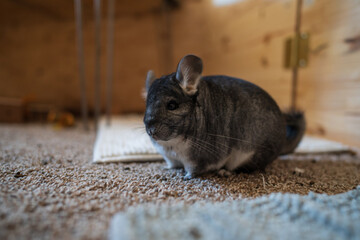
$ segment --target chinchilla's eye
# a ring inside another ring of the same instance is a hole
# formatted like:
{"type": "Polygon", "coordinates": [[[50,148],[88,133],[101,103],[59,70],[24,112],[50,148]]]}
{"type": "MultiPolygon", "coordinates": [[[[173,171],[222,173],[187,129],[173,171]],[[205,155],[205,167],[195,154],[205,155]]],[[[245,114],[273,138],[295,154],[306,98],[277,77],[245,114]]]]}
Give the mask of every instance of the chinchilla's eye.
{"type": "Polygon", "coordinates": [[[170,101],[169,101],[167,105],[167,109],[172,111],[173,110],[177,109],[179,106],[179,105],[176,101],[172,100],[170,101]]]}

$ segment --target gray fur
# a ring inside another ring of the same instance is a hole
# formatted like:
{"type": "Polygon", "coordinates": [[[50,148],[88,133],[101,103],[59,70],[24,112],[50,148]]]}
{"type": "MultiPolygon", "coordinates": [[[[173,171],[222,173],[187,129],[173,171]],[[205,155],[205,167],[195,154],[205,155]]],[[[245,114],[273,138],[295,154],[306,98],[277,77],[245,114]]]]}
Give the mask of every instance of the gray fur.
{"type": "MultiPolygon", "coordinates": [[[[245,80],[224,76],[207,76],[201,77],[196,85],[196,92],[189,92],[183,88],[184,82],[183,78],[179,79],[175,76],[184,76],[183,69],[198,70],[200,58],[192,55],[187,55],[180,61],[190,65],[178,68],[178,72],[167,75],[153,81],[148,90],[144,120],[147,132],[155,145],[164,157],[170,168],[184,167],[187,173],[186,177],[190,178],[210,171],[214,171],[231,166],[230,170],[234,170],[234,164],[240,164],[235,169],[249,172],[256,170],[263,169],[281,154],[293,151],[297,144],[292,140],[290,148],[286,136],[286,120],[272,97],[259,87],[245,80]],[[190,66],[196,61],[197,67],[190,66]]],[[[305,128],[301,131],[292,133],[292,139],[300,140],[305,128]]],[[[188,76],[195,76],[199,73],[187,72],[188,76]]],[[[301,113],[299,118],[303,120],[303,116],[301,113]]]]}

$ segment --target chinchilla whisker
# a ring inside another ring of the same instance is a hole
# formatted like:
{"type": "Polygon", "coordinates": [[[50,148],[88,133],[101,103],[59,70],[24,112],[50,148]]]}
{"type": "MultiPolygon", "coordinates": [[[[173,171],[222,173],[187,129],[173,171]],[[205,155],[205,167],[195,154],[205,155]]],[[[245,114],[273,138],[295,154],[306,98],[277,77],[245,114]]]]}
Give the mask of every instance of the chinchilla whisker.
{"type": "Polygon", "coordinates": [[[255,146],[261,147],[265,149],[272,150],[273,150],[273,149],[266,147],[262,145],[253,143],[249,141],[241,139],[228,136],[223,135],[219,135],[215,134],[207,133],[208,135],[216,137],[220,137],[224,138],[238,141],[242,142],[255,146]]]}
{"type": "MultiPolygon", "coordinates": [[[[214,148],[221,151],[225,154],[229,153],[226,151],[228,150],[226,150],[222,148],[217,148],[216,144],[213,144],[201,139],[194,137],[192,138],[194,139],[200,143],[205,144],[211,148],[212,149],[214,148]]],[[[227,147],[226,145],[219,142],[216,142],[220,145],[226,148],[227,149],[228,149],[228,145],[227,147]]]]}
{"type": "MultiPolygon", "coordinates": [[[[221,151],[218,151],[213,148],[214,147],[207,146],[200,142],[196,142],[197,144],[203,147],[203,148],[208,150],[208,152],[210,152],[214,155],[212,156],[221,157],[222,155],[221,151]]],[[[224,151],[223,153],[225,153],[224,151]]]]}
{"type": "Polygon", "coordinates": [[[226,148],[229,148],[229,146],[225,144],[215,140],[215,141],[216,144],[213,144],[210,143],[206,141],[201,139],[197,139],[197,140],[202,141],[207,144],[213,146],[211,147],[216,147],[216,145],[217,144],[221,145],[222,146],[226,148]]]}
{"type": "Polygon", "coordinates": [[[195,143],[199,146],[203,148],[201,149],[207,150],[210,154],[211,152],[213,156],[220,157],[221,155],[221,153],[208,146],[205,145],[199,142],[192,142],[195,143]]]}
{"type": "Polygon", "coordinates": [[[143,132],[141,133],[146,133],[145,127],[144,126],[141,126],[132,128],[134,131],[143,132]]]}
{"type": "Polygon", "coordinates": [[[220,153],[215,151],[215,150],[212,149],[198,143],[193,142],[192,144],[198,147],[200,151],[201,150],[205,150],[204,151],[209,153],[212,156],[216,158],[219,158],[220,157],[220,153]]]}
{"type": "Polygon", "coordinates": [[[197,147],[202,150],[204,150],[213,156],[218,157],[220,156],[220,154],[214,150],[199,143],[197,143],[192,140],[188,139],[189,142],[197,147]]]}
{"type": "MultiPolygon", "coordinates": [[[[195,142],[195,141],[188,139],[187,139],[191,144],[195,146],[200,148],[202,150],[207,150],[205,151],[209,152],[209,149],[205,148],[204,146],[200,144],[195,142]]],[[[211,154],[213,154],[212,152],[211,154]]]]}

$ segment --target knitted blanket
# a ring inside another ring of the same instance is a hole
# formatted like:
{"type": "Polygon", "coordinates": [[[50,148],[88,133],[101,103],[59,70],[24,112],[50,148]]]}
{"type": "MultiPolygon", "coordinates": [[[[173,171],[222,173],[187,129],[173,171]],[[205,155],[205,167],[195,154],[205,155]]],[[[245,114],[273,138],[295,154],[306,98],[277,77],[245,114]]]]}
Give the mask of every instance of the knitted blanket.
{"type": "Polygon", "coordinates": [[[113,217],[109,231],[109,239],[114,240],[120,239],[124,240],[129,239],[171,239],[175,240],[182,239],[229,239],[233,240],[244,239],[323,239],[360,239],[360,186],[355,189],[346,193],[336,195],[316,194],[311,192],[305,196],[290,194],[275,193],[253,199],[242,199],[217,203],[198,202],[192,205],[177,204],[169,205],[142,205],[117,214],[113,217]]]}

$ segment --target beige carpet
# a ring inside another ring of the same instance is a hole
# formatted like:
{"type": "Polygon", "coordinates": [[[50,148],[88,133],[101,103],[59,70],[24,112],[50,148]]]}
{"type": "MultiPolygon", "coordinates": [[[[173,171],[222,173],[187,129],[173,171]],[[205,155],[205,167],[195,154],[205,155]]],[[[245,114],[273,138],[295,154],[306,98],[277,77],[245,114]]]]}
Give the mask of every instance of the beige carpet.
{"type": "Polygon", "coordinates": [[[182,170],[168,171],[161,169],[166,165],[162,162],[144,163],[128,163],[92,164],[92,154],[95,137],[94,133],[86,133],[79,129],[55,131],[51,126],[29,125],[0,125],[0,239],[102,239],[106,238],[110,220],[115,213],[143,203],[171,203],[180,202],[187,205],[198,201],[217,202],[245,197],[253,197],[276,192],[283,192],[305,194],[312,192],[333,194],[347,192],[360,184],[360,158],[351,155],[291,156],[275,162],[263,173],[233,175],[228,178],[210,175],[184,182],[182,170]]]}

